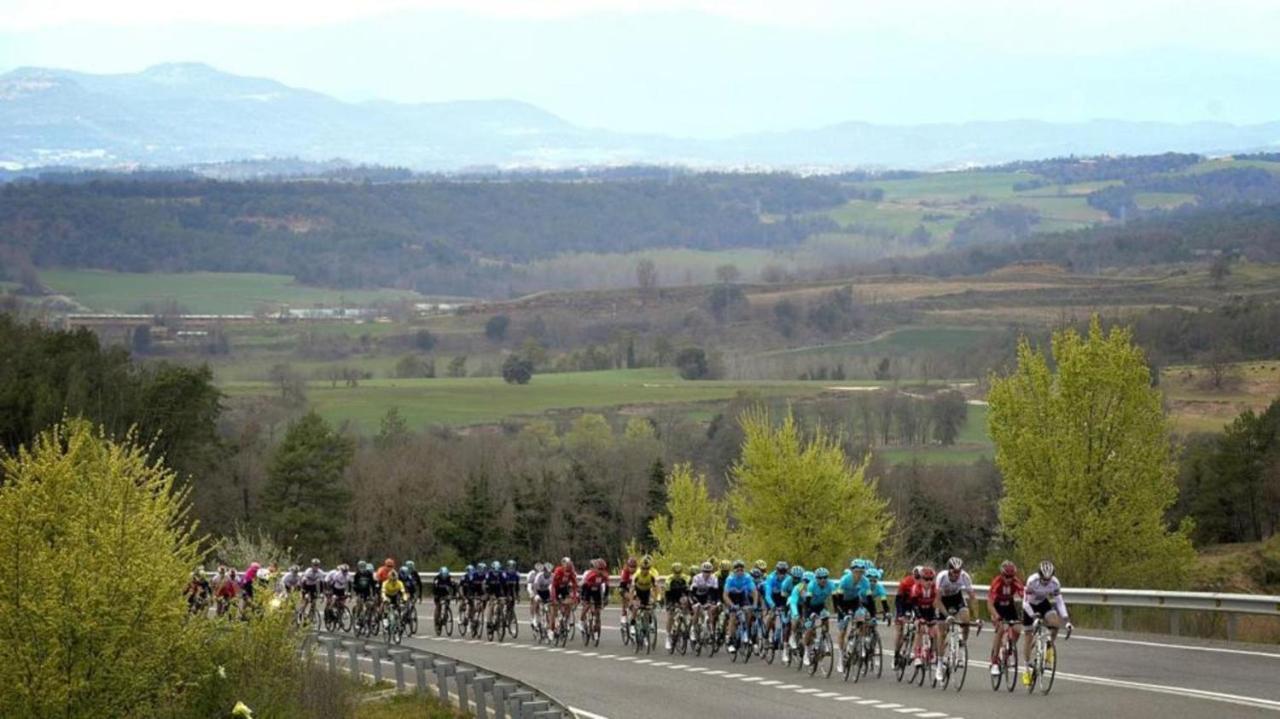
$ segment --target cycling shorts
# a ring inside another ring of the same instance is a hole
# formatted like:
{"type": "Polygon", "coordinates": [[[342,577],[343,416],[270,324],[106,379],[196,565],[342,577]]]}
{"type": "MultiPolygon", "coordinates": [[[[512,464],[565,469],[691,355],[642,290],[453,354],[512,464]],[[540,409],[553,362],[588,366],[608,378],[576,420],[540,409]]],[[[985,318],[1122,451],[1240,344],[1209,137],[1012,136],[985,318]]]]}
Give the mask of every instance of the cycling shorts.
{"type": "Polygon", "coordinates": [[[556,601],[563,601],[570,597],[573,589],[565,584],[554,589],[556,601]]]}
{"type": "Polygon", "coordinates": [[[536,595],[541,602],[545,604],[551,602],[551,592],[549,588],[545,589],[536,589],[536,595]]]}
{"type": "Polygon", "coordinates": [[[746,607],[750,605],[750,598],[746,592],[728,592],[728,599],[730,604],[736,607],[746,607]]]}
{"type": "Polygon", "coordinates": [[[1019,622],[1019,613],[1017,605],[1012,602],[1007,603],[997,603],[993,605],[1000,620],[1007,623],[1015,623],[1019,622]]]}
{"type": "Polygon", "coordinates": [[[897,594],[894,602],[895,610],[895,617],[900,619],[908,615],[911,611],[911,607],[907,598],[901,594],[897,594]]]}
{"type": "Polygon", "coordinates": [[[586,587],[584,586],[581,593],[582,601],[591,603],[594,607],[599,607],[602,605],[603,593],[599,587],[586,587]]]}
{"type": "Polygon", "coordinates": [[[1047,600],[1031,605],[1032,612],[1024,614],[1023,619],[1023,626],[1028,627],[1033,626],[1035,618],[1039,617],[1043,618],[1049,613],[1056,610],[1052,601],[1047,600]]]}
{"type": "Polygon", "coordinates": [[[932,623],[938,620],[936,608],[932,605],[927,607],[915,607],[914,612],[917,619],[922,620],[928,623],[932,623]]]}
{"type": "Polygon", "coordinates": [[[642,607],[647,607],[650,605],[652,589],[641,589],[637,588],[635,591],[635,595],[637,600],[642,607]]]}
{"type": "Polygon", "coordinates": [[[315,584],[310,585],[302,584],[300,587],[303,594],[308,597],[313,599],[316,597],[319,587],[315,584]]]}
{"type": "Polygon", "coordinates": [[[967,606],[964,595],[961,593],[950,595],[941,595],[941,602],[948,615],[955,615],[967,606]]]}

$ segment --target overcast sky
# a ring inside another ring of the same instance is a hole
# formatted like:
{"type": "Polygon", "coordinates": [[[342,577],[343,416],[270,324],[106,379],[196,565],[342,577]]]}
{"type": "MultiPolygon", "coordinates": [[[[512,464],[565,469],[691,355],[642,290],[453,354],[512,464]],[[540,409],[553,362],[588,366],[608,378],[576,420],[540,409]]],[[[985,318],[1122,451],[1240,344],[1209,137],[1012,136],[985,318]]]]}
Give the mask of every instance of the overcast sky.
{"type": "Polygon", "coordinates": [[[1069,2],[850,0],[362,0],[0,0],[0,72],[31,64],[97,72],[131,72],[161,62],[200,61],[230,72],[272,78],[349,100],[384,99],[409,102],[506,97],[531,102],[574,123],[617,130],[704,136],[813,127],[850,120],[906,124],[1025,118],[1065,121],[1112,118],[1182,122],[1205,120],[1253,123],[1280,119],[1280,0],[1073,0],[1069,2]]]}

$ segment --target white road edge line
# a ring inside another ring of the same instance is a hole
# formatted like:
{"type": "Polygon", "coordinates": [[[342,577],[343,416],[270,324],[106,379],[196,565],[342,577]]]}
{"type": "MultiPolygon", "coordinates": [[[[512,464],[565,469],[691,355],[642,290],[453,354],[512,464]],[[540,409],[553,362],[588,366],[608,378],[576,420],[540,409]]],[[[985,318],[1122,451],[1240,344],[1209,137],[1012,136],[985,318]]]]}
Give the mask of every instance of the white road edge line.
{"type": "Polygon", "coordinates": [[[575,717],[579,717],[582,719],[607,719],[607,717],[574,707],[571,706],[567,708],[573,713],[575,717]]]}
{"type": "Polygon", "coordinates": [[[1280,660],[1280,653],[1260,651],[1231,649],[1155,642],[1075,635],[1072,640],[1078,640],[1135,645],[1140,646],[1168,649],[1233,654],[1238,655],[1271,658],[1270,659],[1280,660]]]}

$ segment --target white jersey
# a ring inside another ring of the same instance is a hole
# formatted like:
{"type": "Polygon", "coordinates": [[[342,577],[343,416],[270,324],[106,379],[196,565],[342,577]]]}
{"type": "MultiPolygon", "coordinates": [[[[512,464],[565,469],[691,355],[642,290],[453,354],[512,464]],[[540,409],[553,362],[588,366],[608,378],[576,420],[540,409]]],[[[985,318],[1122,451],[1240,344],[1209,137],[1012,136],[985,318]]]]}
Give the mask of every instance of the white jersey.
{"type": "Polygon", "coordinates": [[[551,586],[552,578],[552,572],[544,571],[534,575],[530,583],[531,590],[530,591],[531,594],[538,591],[549,591],[551,586]]]}
{"type": "Polygon", "coordinates": [[[1033,606],[1050,603],[1064,621],[1068,618],[1066,606],[1061,594],[1061,585],[1057,577],[1052,577],[1047,581],[1041,578],[1040,573],[1034,573],[1026,580],[1023,604],[1023,611],[1029,615],[1034,613],[1033,606]]]}
{"type": "Polygon", "coordinates": [[[690,589],[694,592],[700,594],[719,588],[719,577],[713,572],[709,575],[700,572],[693,577],[690,583],[690,589]]]}
{"type": "Polygon", "coordinates": [[[329,572],[325,579],[326,584],[333,590],[344,591],[347,589],[350,578],[349,574],[335,569],[329,572]]]}
{"type": "Polygon", "coordinates": [[[950,577],[949,572],[945,571],[938,574],[937,585],[940,595],[948,597],[954,596],[962,592],[967,593],[973,593],[974,590],[971,577],[966,571],[961,570],[958,578],[953,581],[950,577]]]}
{"type": "Polygon", "coordinates": [[[301,574],[301,584],[306,587],[312,587],[316,586],[325,579],[325,574],[323,570],[315,567],[310,567],[301,574]]]}

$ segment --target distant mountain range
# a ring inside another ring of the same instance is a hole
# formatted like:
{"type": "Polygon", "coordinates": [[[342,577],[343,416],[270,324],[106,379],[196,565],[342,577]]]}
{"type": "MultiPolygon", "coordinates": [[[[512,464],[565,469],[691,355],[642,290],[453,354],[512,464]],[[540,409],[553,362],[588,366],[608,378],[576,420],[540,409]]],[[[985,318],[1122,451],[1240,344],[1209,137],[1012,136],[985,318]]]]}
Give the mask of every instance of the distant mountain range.
{"type": "Polygon", "coordinates": [[[1220,123],[1175,124],[1105,120],[1068,124],[1024,120],[897,126],[850,122],[818,129],[744,135],[721,141],[619,133],[579,127],[535,106],[508,100],[407,104],[378,101],[350,103],[267,79],[233,76],[202,64],[164,64],[134,74],[98,75],[46,68],[22,68],[0,76],[0,169],[60,165],[103,168],[135,166],[168,167],[258,158],[336,159],[425,170],[453,170],[471,167],[566,167],[580,165],[647,163],[731,167],[830,168],[879,167],[934,169],[1068,155],[1146,154],[1170,151],[1223,153],[1280,148],[1280,122],[1243,126],[1220,123]]]}

